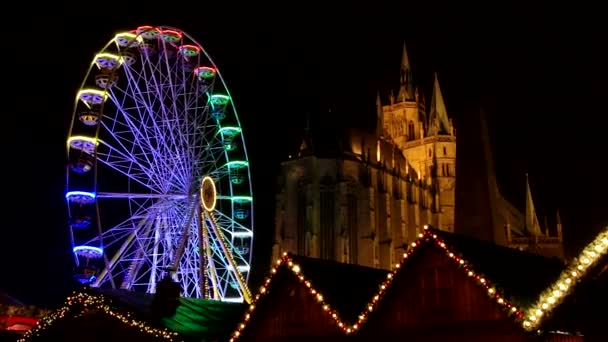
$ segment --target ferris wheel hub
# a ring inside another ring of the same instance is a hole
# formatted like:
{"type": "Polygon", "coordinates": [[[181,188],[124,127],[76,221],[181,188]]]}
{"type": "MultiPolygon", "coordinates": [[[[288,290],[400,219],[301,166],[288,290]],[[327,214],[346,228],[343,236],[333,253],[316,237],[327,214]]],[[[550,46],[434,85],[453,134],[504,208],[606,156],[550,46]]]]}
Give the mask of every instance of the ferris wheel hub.
{"type": "Polygon", "coordinates": [[[217,195],[216,188],[214,180],[211,177],[207,176],[202,179],[201,185],[201,202],[205,210],[209,212],[214,211],[217,199],[217,195]]]}

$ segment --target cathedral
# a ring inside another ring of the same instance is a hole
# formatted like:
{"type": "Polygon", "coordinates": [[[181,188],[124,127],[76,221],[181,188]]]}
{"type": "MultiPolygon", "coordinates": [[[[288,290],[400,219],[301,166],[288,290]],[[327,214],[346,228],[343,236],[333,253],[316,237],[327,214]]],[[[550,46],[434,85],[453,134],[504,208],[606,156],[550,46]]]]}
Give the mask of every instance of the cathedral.
{"type": "MultiPolygon", "coordinates": [[[[457,163],[457,133],[444,101],[438,75],[435,73],[430,103],[426,101],[423,93],[414,82],[407,52],[404,44],[400,73],[400,84],[396,97],[392,91],[386,103],[382,103],[379,93],[376,99],[376,128],[370,130],[344,127],[338,132],[327,132],[314,135],[308,127],[297,152],[281,163],[276,199],[273,261],[284,252],[377,268],[390,269],[426,225],[450,232],[462,233],[512,247],[563,258],[561,225],[558,220],[556,232],[550,238],[548,230],[542,232],[535,213],[530,192],[527,187],[526,211],[525,215],[500,195],[493,171],[492,157],[487,155],[487,145],[475,159],[486,172],[480,176],[460,174],[461,162],[457,163]],[[489,214],[477,215],[475,201],[467,201],[473,197],[485,205],[489,214]],[[472,215],[471,225],[466,220],[465,215],[472,215]],[[470,192],[478,188],[483,190],[470,192]]],[[[480,142],[489,145],[488,131],[475,134],[482,137],[480,142]]]]}

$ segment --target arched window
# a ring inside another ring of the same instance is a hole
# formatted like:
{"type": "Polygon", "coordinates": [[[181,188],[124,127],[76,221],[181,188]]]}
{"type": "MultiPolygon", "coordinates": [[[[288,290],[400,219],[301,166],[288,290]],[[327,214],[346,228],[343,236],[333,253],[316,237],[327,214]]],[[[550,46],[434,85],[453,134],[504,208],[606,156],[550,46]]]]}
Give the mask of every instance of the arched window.
{"type": "Polygon", "coordinates": [[[415,138],[415,129],[414,122],[410,120],[408,126],[408,140],[414,140],[415,138]]]}

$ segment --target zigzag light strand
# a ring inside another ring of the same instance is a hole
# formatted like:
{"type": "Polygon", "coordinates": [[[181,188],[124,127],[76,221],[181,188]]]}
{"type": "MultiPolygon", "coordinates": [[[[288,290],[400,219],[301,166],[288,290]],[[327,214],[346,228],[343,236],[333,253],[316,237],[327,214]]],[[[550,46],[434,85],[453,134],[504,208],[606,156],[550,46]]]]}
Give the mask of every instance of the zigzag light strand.
{"type": "MultiPolygon", "coordinates": [[[[380,284],[378,291],[367,304],[365,310],[359,315],[356,323],[350,324],[341,320],[339,313],[328,304],[321,293],[313,287],[312,283],[304,277],[300,268],[285,252],[280,260],[279,258],[271,271],[271,275],[266,279],[237,329],[233,332],[229,341],[234,342],[240,337],[255,310],[257,302],[266,294],[273,277],[281,266],[289,267],[299,280],[308,288],[310,293],[326,313],[345,334],[356,333],[366,321],[370,313],[374,311],[383,295],[399,270],[410,255],[425,241],[434,241],[438,247],[445,251],[446,255],[451,259],[470,277],[474,279],[476,283],[484,289],[488,295],[527,330],[532,330],[540,324],[540,319],[532,320],[532,315],[537,312],[534,308],[525,310],[506,299],[504,295],[498,291],[494,284],[481,274],[476,272],[473,268],[465,259],[451,251],[444,242],[425,225],[424,232],[419,234],[419,239],[411,244],[410,248],[403,255],[401,262],[395,265],[392,271],[387,274],[387,279],[380,284]],[[527,316],[524,312],[529,311],[527,316]]],[[[608,250],[608,228],[600,236],[581,253],[582,264],[576,265],[578,279],[582,276],[583,272],[587,269],[608,250]]],[[[551,307],[542,305],[551,301],[544,295],[540,295],[539,303],[546,314],[557,305],[551,307]]],[[[542,294],[553,293],[555,286],[559,288],[562,281],[561,277],[542,294]]],[[[569,274],[565,270],[564,274],[569,274]]]]}
{"type": "Polygon", "coordinates": [[[79,293],[72,296],[68,297],[64,306],[55,311],[51,314],[40,319],[38,323],[35,327],[24,334],[18,341],[25,342],[30,340],[35,337],[39,336],[45,330],[54,324],[58,320],[65,318],[68,313],[72,310],[74,305],[80,305],[89,309],[99,309],[103,311],[107,314],[132,327],[138,328],[142,332],[153,335],[172,342],[179,334],[168,329],[161,329],[148,326],[145,322],[135,319],[128,313],[121,313],[111,308],[105,298],[101,295],[96,296],[83,293],[79,293]]]}
{"type": "Polygon", "coordinates": [[[275,265],[271,270],[271,276],[266,278],[264,284],[260,289],[244,318],[233,333],[229,342],[235,342],[241,335],[248,323],[259,299],[266,294],[273,277],[281,266],[287,266],[308,289],[310,293],[321,306],[326,313],[343,333],[347,334],[356,333],[367,320],[369,316],[376,308],[380,300],[385,293],[392,282],[396,274],[407,260],[425,240],[429,242],[432,238],[442,250],[443,249],[449,257],[455,260],[458,264],[470,277],[474,277],[480,285],[484,287],[489,295],[506,308],[511,314],[515,314],[519,318],[523,317],[523,312],[513,305],[507,302],[484,277],[474,272],[471,267],[468,267],[465,261],[448,250],[445,244],[437,238],[437,236],[429,231],[426,225],[424,234],[419,234],[419,239],[411,244],[407,251],[404,253],[401,262],[395,265],[392,271],[387,274],[387,278],[381,283],[377,292],[366,305],[364,310],[360,314],[357,321],[353,324],[343,321],[340,317],[339,313],[335,310],[325,301],[323,296],[302,273],[300,266],[294,263],[287,253],[284,253],[282,258],[277,260],[275,265]]]}
{"type": "Polygon", "coordinates": [[[532,330],[538,328],[542,322],[541,318],[545,316],[561,303],[566,296],[575,286],[576,282],[580,280],[592,266],[608,252],[608,227],[603,231],[589,244],[584,249],[569,267],[561,273],[557,281],[541,293],[538,300],[527,310],[526,318],[523,322],[523,325],[526,330],[532,330]]]}

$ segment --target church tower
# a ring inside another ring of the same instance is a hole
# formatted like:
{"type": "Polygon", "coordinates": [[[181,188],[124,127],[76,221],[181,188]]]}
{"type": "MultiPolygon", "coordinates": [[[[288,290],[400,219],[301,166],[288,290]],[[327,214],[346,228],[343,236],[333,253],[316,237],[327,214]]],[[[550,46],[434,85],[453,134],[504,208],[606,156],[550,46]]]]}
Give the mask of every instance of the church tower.
{"type": "Polygon", "coordinates": [[[413,83],[410,63],[404,43],[402,56],[400,86],[397,98],[391,96],[389,105],[383,106],[379,115],[383,128],[382,136],[393,142],[401,150],[424,184],[429,187],[432,205],[430,209],[432,218],[430,223],[441,229],[452,231],[454,226],[456,141],[455,130],[449,117],[440,87],[437,74],[435,74],[431,104],[427,111],[425,100],[413,83]]]}

